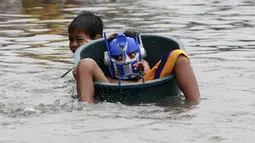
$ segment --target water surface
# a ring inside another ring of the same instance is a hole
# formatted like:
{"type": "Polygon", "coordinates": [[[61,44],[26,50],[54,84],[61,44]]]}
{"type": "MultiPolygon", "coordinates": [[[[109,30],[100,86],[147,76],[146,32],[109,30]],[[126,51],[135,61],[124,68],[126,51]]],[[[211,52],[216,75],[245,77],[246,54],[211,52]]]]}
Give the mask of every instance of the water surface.
{"type": "Polygon", "coordinates": [[[110,142],[137,142],[141,143],[156,142],[162,143],[167,142],[230,142],[251,142],[255,140],[254,134],[255,128],[254,124],[255,120],[254,84],[255,78],[255,34],[254,30],[255,20],[255,2],[251,0],[227,0],[223,1],[211,0],[207,1],[199,0],[190,1],[186,0],[175,1],[171,0],[139,0],[135,1],[127,0],[96,0],[92,1],[60,0],[44,0],[40,1],[24,0],[13,0],[11,1],[1,1],[0,10],[0,77],[1,81],[0,92],[0,142],[6,143],[17,142],[27,143],[38,142],[110,142]],[[199,104],[194,106],[189,106],[181,99],[176,99],[164,105],[151,104],[135,106],[128,106],[118,103],[101,103],[94,105],[89,105],[85,103],[80,103],[71,97],[76,95],[75,86],[72,75],[68,74],[64,79],[59,77],[73,66],[73,55],[68,47],[67,28],[73,18],[82,10],[92,10],[100,15],[105,23],[105,32],[110,33],[123,31],[128,28],[133,27],[138,29],[145,33],[151,33],[168,36],[174,36],[183,42],[188,53],[199,84],[201,95],[201,100],[199,104]]]}

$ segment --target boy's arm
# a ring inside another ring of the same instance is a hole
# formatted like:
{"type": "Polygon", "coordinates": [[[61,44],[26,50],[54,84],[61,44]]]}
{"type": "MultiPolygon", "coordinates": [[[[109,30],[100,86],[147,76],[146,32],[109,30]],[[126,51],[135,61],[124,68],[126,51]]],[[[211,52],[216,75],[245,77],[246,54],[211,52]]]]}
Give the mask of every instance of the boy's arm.
{"type": "Polygon", "coordinates": [[[198,86],[196,78],[194,73],[191,67],[189,59],[183,55],[180,55],[177,60],[174,66],[174,69],[173,69],[176,76],[177,81],[178,85],[183,93],[187,100],[193,102],[198,102],[200,95],[198,86]]]}

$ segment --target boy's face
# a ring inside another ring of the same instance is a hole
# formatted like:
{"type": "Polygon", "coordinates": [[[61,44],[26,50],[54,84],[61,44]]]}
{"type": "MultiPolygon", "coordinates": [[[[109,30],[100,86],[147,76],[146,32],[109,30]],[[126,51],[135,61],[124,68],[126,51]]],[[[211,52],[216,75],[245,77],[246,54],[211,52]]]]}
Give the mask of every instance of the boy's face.
{"type": "Polygon", "coordinates": [[[91,40],[89,36],[88,36],[83,32],[72,32],[74,33],[70,33],[69,36],[69,46],[70,50],[74,53],[80,46],[90,41],[91,40]]]}

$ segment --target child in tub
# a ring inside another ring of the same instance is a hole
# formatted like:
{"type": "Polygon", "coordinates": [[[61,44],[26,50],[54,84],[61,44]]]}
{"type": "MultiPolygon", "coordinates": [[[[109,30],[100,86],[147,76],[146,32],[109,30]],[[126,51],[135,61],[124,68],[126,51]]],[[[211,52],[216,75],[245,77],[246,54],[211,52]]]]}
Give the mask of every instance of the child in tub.
{"type": "MultiPolygon", "coordinates": [[[[109,68],[112,77],[106,77],[103,72],[94,60],[90,58],[81,59],[76,67],[73,72],[74,77],[76,80],[76,85],[78,97],[79,101],[82,101],[92,103],[94,102],[94,81],[116,83],[120,77],[124,74],[131,73],[130,71],[142,71],[140,74],[144,76],[145,81],[151,80],[169,75],[170,74],[175,74],[178,85],[183,93],[185,97],[188,101],[195,102],[199,100],[200,95],[198,85],[193,71],[190,64],[189,58],[183,50],[175,50],[168,53],[164,56],[164,61],[159,61],[152,69],[146,61],[142,59],[145,53],[140,48],[140,44],[132,37],[128,36],[128,32],[124,32],[127,34],[120,33],[109,42],[109,49],[116,49],[111,52],[107,51],[109,60],[105,54],[105,63],[109,68]],[[128,63],[132,63],[134,65],[129,65],[131,69],[126,69],[126,72],[119,70],[118,72],[114,72],[114,68],[118,69],[117,68],[120,63],[124,63],[121,68],[128,63]],[[119,55],[120,52],[116,50],[117,45],[124,47],[129,44],[135,46],[129,47],[126,50],[125,55],[119,55]],[[110,64],[112,61],[113,65],[110,64]],[[162,67],[162,62],[164,64],[162,67]]],[[[69,35],[69,46],[72,52],[75,52],[79,47],[85,43],[95,39],[102,38],[103,28],[103,23],[101,19],[96,15],[91,12],[87,11],[83,11],[73,20],[68,29],[69,35]]],[[[133,76],[129,76],[127,82],[141,82],[136,80],[132,80],[133,76]]]]}

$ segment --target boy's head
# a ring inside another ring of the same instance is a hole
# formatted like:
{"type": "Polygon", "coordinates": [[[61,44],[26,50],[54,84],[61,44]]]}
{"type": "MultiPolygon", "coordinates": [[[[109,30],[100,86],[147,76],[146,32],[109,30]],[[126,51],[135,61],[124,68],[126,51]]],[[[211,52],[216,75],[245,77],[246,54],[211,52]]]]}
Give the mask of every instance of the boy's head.
{"type": "Polygon", "coordinates": [[[88,41],[98,39],[102,37],[103,29],[104,26],[101,18],[92,12],[87,11],[83,11],[76,17],[75,17],[71,23],[68,28],[69,38],[69,46],[71,51],[74,52],[82,45],[88,41]]]}
{"type": "Polygon", "coordinates": [[[139,61],[141,61],[144,54],[141,50],[141,44],[139,44],[138,40],[138,36],[132,37],[127,36],[123,33],[118,33],[120,34],[115,34],[109,37],[112,39],[107,39],[105,34],[105,39],[107,50],[104,54],[104,62],[109,68],[112,77],[119,78],[126,76],[128,76],[123,79],[131,79],[137,76],[133,74],[141,73],[140,72],[140,70],[136,70],[133,65],[139,61]],[[128,75],[131,74],[133,75],[128,75]]]}

